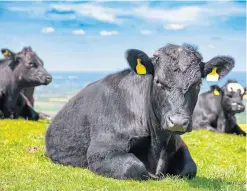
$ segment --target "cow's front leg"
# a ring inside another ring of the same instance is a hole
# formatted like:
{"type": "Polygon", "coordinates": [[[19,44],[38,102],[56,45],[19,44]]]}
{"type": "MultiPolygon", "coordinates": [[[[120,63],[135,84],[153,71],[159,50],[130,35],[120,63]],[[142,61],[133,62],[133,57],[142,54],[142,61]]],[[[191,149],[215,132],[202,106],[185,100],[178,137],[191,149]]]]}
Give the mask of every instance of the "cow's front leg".
{"type": "Polygon", "coordinates": [[[217,133],[222,132],[218,130],[220,129],[215,128],[210,125],[210,122],[206,121],[201,121],[197,123],[196,126],[197,127],[199,127],[201,129],[205,129],[209,131],[215,132],[219,132],[217,133]]]}
{"type": "Polygon", "coordinates": [[[98,145],[98,148],[94,146],[90,145],[87,156],[89,167],[90,170],[96,173],[101,175],[118,179],[127,179],[142,180],[146,180],[152,177],[150,177],[148,172],[144,165],[134,154],[130,153],[126,153],[120,150],[116,150],[112,148],[109,146],[103,148],[102,143],[98,145]]]}
{"type": "Polygon", "coordinates": [[[3,105],[4,103],[3,108],[4,118],[17,119],[18,117],[17,113],[15,111],[15,106],[16,104],[15,100],[12,99],[11,96],[9,97],[2,102],[4,102],[3,105]]]}
{"type": "Polygon", "coordinates": [[[168,158],[167,153],[165,148],[163,148],[160,154],[160,157],[157,164],[156,171],[155,175],[160,177],[165,175],[165,173],[167,169],[167,164],[168,158]]]}
{"type": "Polygon", "coordinates": [[[217,122],[217,129],[219,132],[226,133],[227,131],[226,125],[226,121],[225,118],[219,118],[217,122]]]}
{"type": "Polygon", "coordinates": [[[24,118],[25,119],[36,121],[39,120],[39,115],[33,108],[26,104],[25,105],[21,111],[20,116],[24,118]]]}
{"type": "Polygon", "coordinates": [[[234,133],[238,134],[236,135],[241,135],[246,136],[246,132],[241,129],[237,124],[235,124],[234,129],[234,133]]]}
{"type": "Polygon", "coordinates": [[[191,156],[187,146],[186,145],[182,140],[180,148],[170,157],[169,156],[167,173],[173,175],[184,177],[193,178],[195,177],[197,172],[197,168],[196,165],[191,156]]]}
{"type": "Polygon", "coordinates": [[[0,110],[0,119],[3,119],[4,118],[4,114],[2,110],[0,110]]]}

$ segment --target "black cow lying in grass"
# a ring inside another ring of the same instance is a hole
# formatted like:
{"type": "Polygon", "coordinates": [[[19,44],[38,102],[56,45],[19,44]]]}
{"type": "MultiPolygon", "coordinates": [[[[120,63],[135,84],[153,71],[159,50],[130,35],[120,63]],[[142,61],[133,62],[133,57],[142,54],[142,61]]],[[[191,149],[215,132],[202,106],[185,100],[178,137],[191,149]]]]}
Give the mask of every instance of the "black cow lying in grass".
{"type": "Polygon", "coordinates": [[[205,77],[217,66],[220,78],[227,74],[234,66],[234,59],[227,57],[216,57],[204,63],[201,56],[196,49],[188,45],[180,46],[169,44],[154,53],[154,57],[150,58],[143,52],[132,48],[126,52],[126,57],[131,68],[108,76],[87,86],[67,103],[61,111],[55,116],[46,133],[46,147],[47,153],[51,160],[57,163],[88,168],[92,171],[102,175],[119,179],[127,179],[146,180],[151,177],[156,178],[164,174],[193,177],[196,175],[196,165],[193,160],[188,149],[179,135],[191,131],[192,127],[191,117],[200,91],[201,79],[205,77]]]}
{"type": "Polygon", "coordinates": [[[0,109],[2,113],[2,118],[17,118],[20,116],[27,119],[34,120],[38,120],[39,116],[27,102],[24,95],[20,92],[25,88],[32,87],[40,85],[45,85],[49,84],[52,80],[51,75],[44,69],[42,61],[30,47],[27,47],[17,54],[7,49],[1,49],[2,53],[6,58],[0,61],[0,93],[1,91],[0,100],[0,109]]]}
{"type": "Polygon", "coordinates": [[[226,133],[235,133],[238,135],[242,135],[246,136],[246,133],[237,125],[235,114],[242,112],[246,109],[243,103],[242,104],[242,99],[246,92],[243,87],[234,80],[229,80],[221,89],[218,85],[211,86],[211,90],[207,92],[203,93],[199,96],[198,101],[193,114],[193,129],[206,129],[212,131],[226,133]]]}

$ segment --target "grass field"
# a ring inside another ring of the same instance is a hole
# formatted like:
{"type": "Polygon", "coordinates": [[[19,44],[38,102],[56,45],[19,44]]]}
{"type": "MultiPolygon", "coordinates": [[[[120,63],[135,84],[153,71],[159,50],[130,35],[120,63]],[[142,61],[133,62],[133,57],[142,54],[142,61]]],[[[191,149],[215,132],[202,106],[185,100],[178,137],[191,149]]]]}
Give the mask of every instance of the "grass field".
{"type": "MultiPolygon", "coordinates": [[[[85,169],[76,168],[54,164],[46,157],[44,147],[44,136],[47,126],[46,122],[31,122],[20,120],[13,121],[9,120],[0,120],[0,190],[60,190],[139,190],[143,190],[148,191],[152,190],[179,191],[192,191],[213,190],[218,191],[222,190],[227,191],[238,191],[245,190],[244,186],[246,181],[246,146],[245,137],[233,135],[219,134],[202,130],[191,132],[182,136],[189,147],[192,155],[198,167],[197,177],[192,180],[182,179],[174,177],[169,177],[163,180],[158,181],[150,180],[145,182],[129,181],[123,181],[106,178],[96,175],[85,169]]],[[[245,124],[242,128],[246,129],[245,124]]]]}

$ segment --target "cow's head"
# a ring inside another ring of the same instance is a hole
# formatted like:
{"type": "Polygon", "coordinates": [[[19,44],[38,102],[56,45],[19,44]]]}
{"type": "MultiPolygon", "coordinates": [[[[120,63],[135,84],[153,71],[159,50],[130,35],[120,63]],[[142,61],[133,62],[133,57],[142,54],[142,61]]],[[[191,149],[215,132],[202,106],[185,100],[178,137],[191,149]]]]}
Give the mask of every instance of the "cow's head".
{"type": "Polygon", "coordinates": [[[192,130],[191,119],[192,114],[197,101],[202,79],[210,75],[217,79],[219,79],[226,75],[234,66],[234,61],[232,58],[225,56],[218,56],[213,58],[207,62],[203,62],[201,54],[197,50],[197,49],[190,45],[177,46],[176,45],[169,44],[161,48],[154,53],[152,58],[149,58],[148,55],[141,51],[136,49],[129,49],[126,53],[126,57],[132,69],[139,75],[152,75],[153,79],[151,91],[151,100],[155,114],[160,120],[161,128],[181,134],[187,131],[188,132],[192,130]]]}
{"type": "Polygon", "coordinates": [[[2,49],[1,51],[5,58],[9,59],[10,61],[9,65],[12,70],[14,71],[14,75],[17,75],[18,80],[25,86],[32,86],[45,85],[49,84],[52,80],[52,78],[50,74],[45,70],[43,66],[43,62],[31,48],[32,47],[24,47],[21,52],[17,53],[12,52],[8,49],[2,49]]]}
{"type": "Polygon", "coordinates": [[[222,87],[220,87],[216,85],[211,86],[211,90],[215,97],[216,96],[220,96],[222,97],[221,102],[222,107],[226,113],[233,114],[243,112],[245,109],[245,107],[243,103],[242,102],[243,97],[246,95],[246,88],[244,89],[237,81],[233,80],[228,80],[226,84],[222,87]]]}

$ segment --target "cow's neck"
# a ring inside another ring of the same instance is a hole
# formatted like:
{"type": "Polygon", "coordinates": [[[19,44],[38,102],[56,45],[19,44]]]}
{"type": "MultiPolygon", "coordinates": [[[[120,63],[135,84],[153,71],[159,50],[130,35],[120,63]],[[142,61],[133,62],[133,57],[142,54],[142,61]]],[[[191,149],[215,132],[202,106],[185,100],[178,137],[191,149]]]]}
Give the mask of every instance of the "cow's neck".
{"type": "Polygon", "coordinates": [[[8,99],[9,101],[10,99],[13,105],[17,103],[16,102],[18,98],[19,93],[21,92],[22,88],[19,83],[19,81],[14,77],[16,76],[11,76],[13,77],[9,80],[8,85],[6,91],[8,99]]]}
{"type": "Polygon", "coordinates": [[[154,105],[155,107],[155,105],[152,98],[153,82],[153,77],[150,81],[147,94],[146,99],[146,107],[148,108],[144,109],[148,112],[146,113],[147,119],[147,125],[148,129],[151,139],[151,143],[148,157],[150,162],[151,160],[153,164],[150,164],[150,170],[152,171],[156,169],[157,165],[160,155],[161,150],[164,149],[166,150],[167,145],[170,139],[172,134],[169,132],[162,129],[161,128],[161,122],[160,118],[155,112],[154,105]]]}
{"type": "Polygon", "coordinates": [[[232,130],[236,124],[236,119],[235,115],[231,113],[229,115],[229,112],[222,110],[222,111],[219,116],[218,120],[222,120],[224,121],[225,131],[226,132],[232,132],[232,130]]]}

